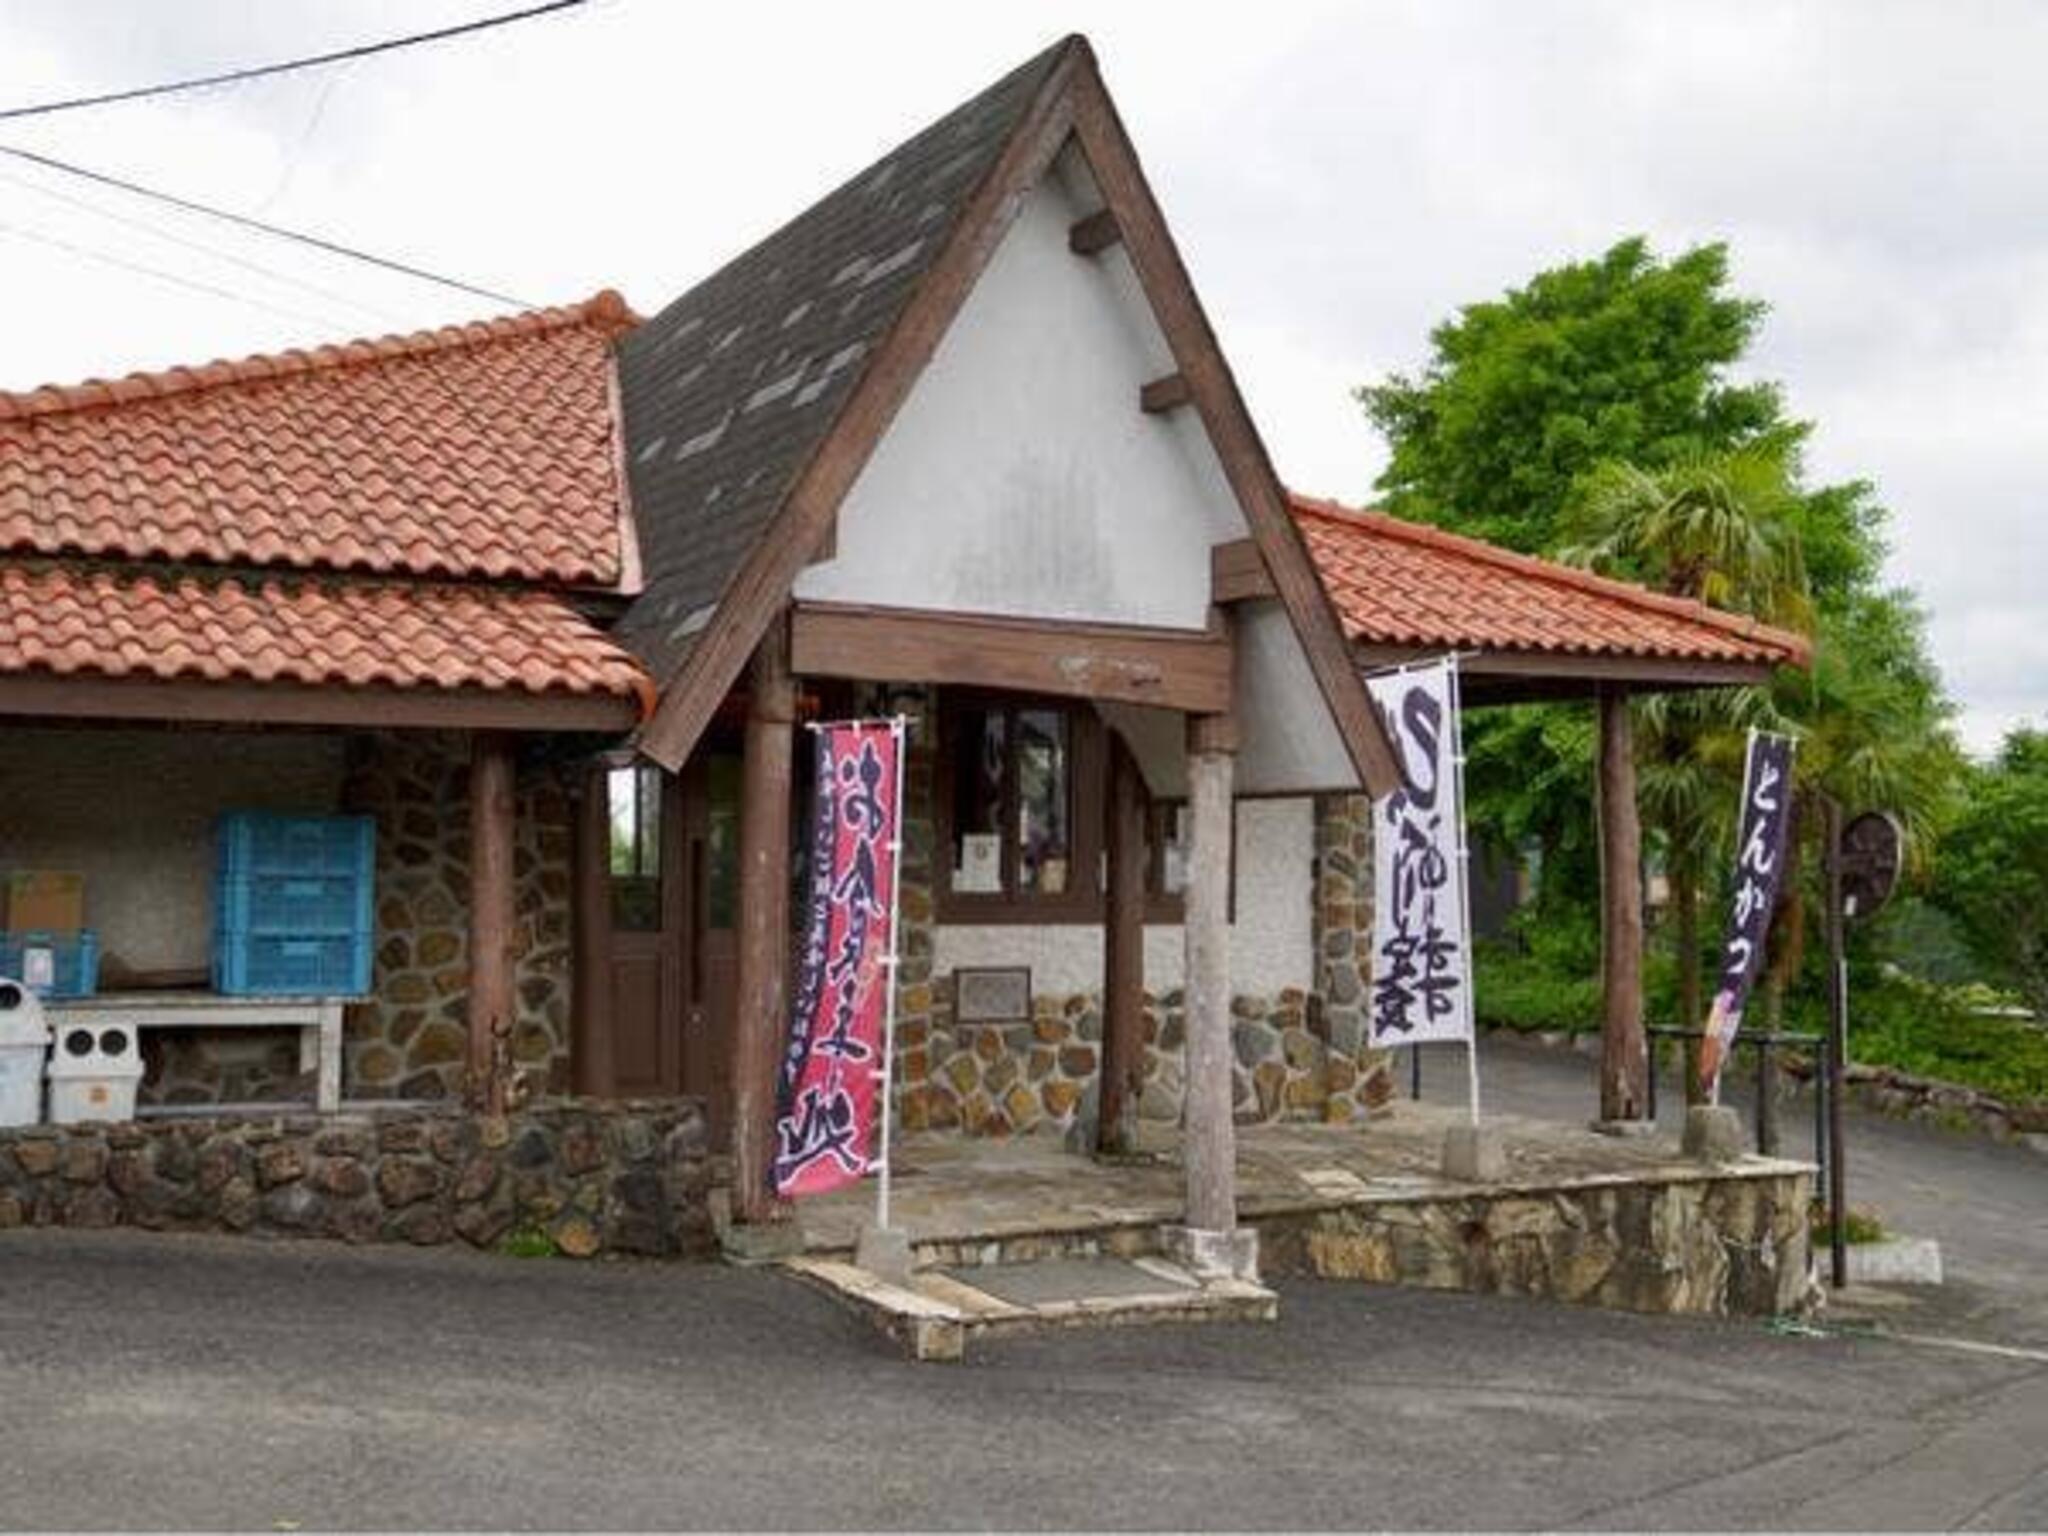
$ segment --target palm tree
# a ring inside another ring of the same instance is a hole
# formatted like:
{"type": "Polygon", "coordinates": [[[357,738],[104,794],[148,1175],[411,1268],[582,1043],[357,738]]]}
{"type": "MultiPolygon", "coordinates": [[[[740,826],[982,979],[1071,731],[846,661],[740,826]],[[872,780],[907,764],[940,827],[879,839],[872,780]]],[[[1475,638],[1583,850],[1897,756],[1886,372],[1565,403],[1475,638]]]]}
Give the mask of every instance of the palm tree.
{"type": "MultiPolygon", "coordinates": [[[[1663,592],[1783,624],[1806,626],[1812,611],[1799,534],[1802,500],[1796,485],[1798,435],[1788,430],[1733,451],[1698,455],[1657,471],[1619,462],[1602,465],[1583,480],[1565,510],[1566,560],[1644,582],[1663,592]]],[[[1687,1027],[1697,1027],[1704,1015],[1699,925],[1703,874],[1726,835],[1747,727],[1772,723],[1775,712],[1769,690],[1746,688],[1654,695],[1636,701],[1639,797],[1644,819],[1663,842],[1675,921],[1680,1015],[1687,1027]]],[[[1686,1071],[1689,1094],[1696,1090],[1695,1072],[1686,1071]]]]}

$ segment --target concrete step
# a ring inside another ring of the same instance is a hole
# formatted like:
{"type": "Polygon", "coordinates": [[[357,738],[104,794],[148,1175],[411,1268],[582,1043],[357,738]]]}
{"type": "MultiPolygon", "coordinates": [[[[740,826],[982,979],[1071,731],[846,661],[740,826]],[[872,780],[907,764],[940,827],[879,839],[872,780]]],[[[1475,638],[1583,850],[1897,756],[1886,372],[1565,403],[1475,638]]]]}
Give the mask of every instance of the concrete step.
{"type": "Polygon", "coordinates": [[[1063,1260],[1115,1259],[1130,1260],[1159,1256],[1162,1251],[1161,1233],[1157,1214],[1138,1212],[1099,1211],[1084,1209],[1077,1211],[1074,1225],[1035,1227],[957,1237],[925,1237],[912,1241],[913,1265],[919,1270],[952,1270],[1033,1264],[1063,1260]]]}
{"type": "Polygon", "coordinates": [[[960,1360],[969,1340],[1058,1328],[1117,1327],[1159,1323],[1270,1322],[1277,1318],[1277,1296],[1257,1283],[1231,1279],[1206,1282],[1159,1258],[1056,1257],[1032,1262],[917,1269],[906,1286],[891,1283],[843,1259],[806,1255],[783,1261],[784,1270],[832,1295],[901,1343],[915,1360],[960,1360]]]}

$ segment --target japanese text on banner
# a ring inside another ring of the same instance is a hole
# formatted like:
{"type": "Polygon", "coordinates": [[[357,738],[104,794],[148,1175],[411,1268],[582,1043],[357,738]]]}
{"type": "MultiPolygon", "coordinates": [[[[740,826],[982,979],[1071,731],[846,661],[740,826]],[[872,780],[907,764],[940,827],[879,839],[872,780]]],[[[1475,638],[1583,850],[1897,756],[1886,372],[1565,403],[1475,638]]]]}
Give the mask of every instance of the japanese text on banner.
{"type": "Polygon", "coordinates": [[[811,892],[806,907],[805,944],[780,1089],[772,1182],[783,1198],[819,1193],[857,1181],[869,1171],[884,1042],[883,1019],[890,978],[892,896],[898,874],[900,807],[896,802],[901,741],[893,723],[821,727],[815,734],[815,811],[810,857],[811,892]]]}
{"type": "Polygon", "coordinates": [[[1750,737],[1746,761],[1734,888],[1726,936],[1700,1060],[1700,1077],[1710,1100],[1716,1099],[1720,1077],[1741,1023],[1746,1003],[1761,965],[1781,882],[1792,806],[1791,777],[1795,742],[1786,736],[1754,731],[1750,737]]]}
{"type": "Polygon", "coordinates": [[[1367,681],[1402,768],[1403,787],[1374,802],[1374,917],[1370,1036],[1375,1047],[1471,1039],[1472,999],[1466,914],[1463,817],[1454,744],[1457,738],[1455,681],[1449,661],[1367,681]]]}

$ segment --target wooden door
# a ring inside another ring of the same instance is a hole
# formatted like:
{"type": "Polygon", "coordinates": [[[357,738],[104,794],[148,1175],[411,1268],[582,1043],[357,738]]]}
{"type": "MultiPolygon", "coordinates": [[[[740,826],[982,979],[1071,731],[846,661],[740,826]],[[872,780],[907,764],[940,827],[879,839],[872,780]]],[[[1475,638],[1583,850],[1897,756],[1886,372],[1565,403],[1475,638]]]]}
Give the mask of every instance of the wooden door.
{"type": "Polygon", "coordinates": [[[603,796],[602,847],[585,853],[602,860],[597,885],[604,910],[590,928],[601,940],[586,946],[582,961],[601,970],[601,1001],[592,1033],[601,1032],[585,1091],[611,1097],[665,1096],[683,1092],[683,1032],[688,890],[683,874],[685,853],[684,803],[677,780],[650,763],[608,766],[594,781],[592,792],[603,796]]]}
{"type": "Polygon", "coordinates": [[[586,780],[578,857],[575,1080],[578,1092],[599,1098],[700,1096],[706,1105],[714,1139],[723,1140],[731,1109],[730,1039],[736,1010],[736,932],[740,760],[737,753],[706,746],[677,777],[646,763],[598,762],[586,780]]]}

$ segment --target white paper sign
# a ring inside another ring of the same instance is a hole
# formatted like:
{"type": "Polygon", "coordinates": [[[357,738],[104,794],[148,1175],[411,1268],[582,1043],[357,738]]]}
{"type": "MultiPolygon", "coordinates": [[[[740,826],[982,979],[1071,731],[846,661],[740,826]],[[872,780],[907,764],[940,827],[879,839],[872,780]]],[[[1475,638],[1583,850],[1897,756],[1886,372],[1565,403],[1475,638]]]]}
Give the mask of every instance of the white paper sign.
{"type": "Polygon", "coordinates": [[[1001,838],[997,833],[964,833],[960,840],[960,860],[954,872],[953,888],[956,892],[973,893],[993,893],[1001,891],[1001,838]]]}
{"type": "Polygon", "coordinates": [[[1374,802],[1375,902],[1370,1018],[1370,1039],[1376,1047],[1473,1039],[1473,1004],[1467,925],[1463,818],[1457,762],[1456,687],[1449,661],[1367,681],[1402,768],[1405,787],[1374,802]]]}

